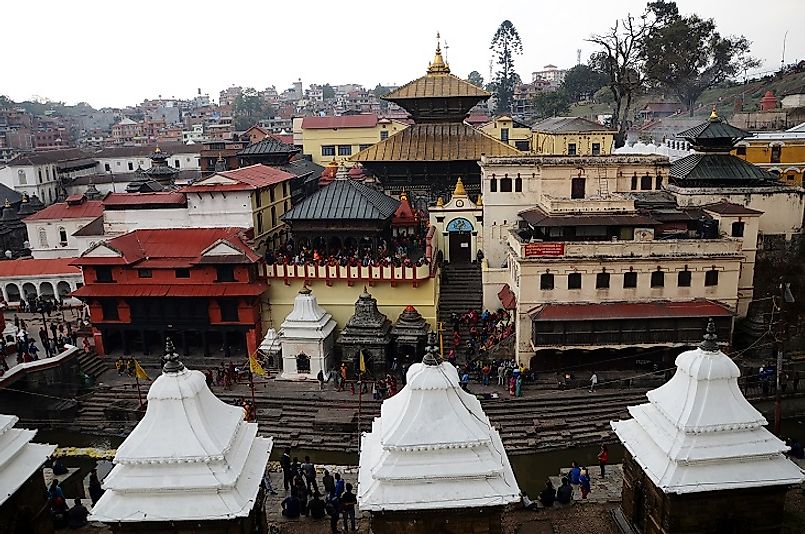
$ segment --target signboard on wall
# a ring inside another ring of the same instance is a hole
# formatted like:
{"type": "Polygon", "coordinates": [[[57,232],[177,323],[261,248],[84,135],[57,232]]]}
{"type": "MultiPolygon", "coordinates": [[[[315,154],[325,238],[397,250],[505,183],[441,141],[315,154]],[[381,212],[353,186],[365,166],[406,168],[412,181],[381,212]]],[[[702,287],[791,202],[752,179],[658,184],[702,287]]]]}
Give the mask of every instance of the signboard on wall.
{"type": "Polygon", "coordinates": [[[544,242],[540,243],[529,243],[524,245],[524,253],[525,257],[556,256],[563,256],[565,252],[565,244],[561,242],[544,242]]]}

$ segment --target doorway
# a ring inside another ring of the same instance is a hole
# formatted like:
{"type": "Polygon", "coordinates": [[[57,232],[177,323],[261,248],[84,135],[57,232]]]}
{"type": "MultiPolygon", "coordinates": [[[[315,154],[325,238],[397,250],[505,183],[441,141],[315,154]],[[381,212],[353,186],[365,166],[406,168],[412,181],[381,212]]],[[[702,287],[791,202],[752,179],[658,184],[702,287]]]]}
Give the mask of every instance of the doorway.
{"type": "Polygon", "coordinates": [[[468,264],[472,262],[471,253],[471,232],[451,232],[449,235],[449,244],[450,264],[468,264]]]}

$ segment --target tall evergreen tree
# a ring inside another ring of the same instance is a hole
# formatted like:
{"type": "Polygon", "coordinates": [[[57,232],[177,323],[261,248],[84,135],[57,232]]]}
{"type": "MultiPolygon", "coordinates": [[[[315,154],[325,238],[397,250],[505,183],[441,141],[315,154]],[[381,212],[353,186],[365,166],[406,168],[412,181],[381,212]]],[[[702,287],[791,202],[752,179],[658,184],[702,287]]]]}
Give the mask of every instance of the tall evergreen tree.
{"type": "Polygon", "coordinates": [[[514,25],[508,20],[504,20],[493,36],[490,47],[498,67],[492,83],[497,97],[497,112],[511,112],[512,98],[516,84],[521,80],[515,71],[514,60],[514,55],[521,55],[523,51],[521,39],[514,25]]]}

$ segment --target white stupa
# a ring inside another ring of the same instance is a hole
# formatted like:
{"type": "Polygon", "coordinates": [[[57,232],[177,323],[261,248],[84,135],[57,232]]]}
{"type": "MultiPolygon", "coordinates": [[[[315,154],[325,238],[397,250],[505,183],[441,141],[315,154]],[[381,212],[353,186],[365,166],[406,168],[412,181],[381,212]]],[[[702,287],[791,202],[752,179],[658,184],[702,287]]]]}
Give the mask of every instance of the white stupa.
{"type": "Polygon", "coordinates": [[[281,325],[280,336],[283,362],[281,378],[291,380],[315,379],[321,369],[327,380],[332,369],[332,355],[334,346],[336,322],[331,315],[319,306],[316,298],[308,287],[303,287],[296,296],[293,309],[281,325]]]}
{"type": "Polygon", "coordinates": [[[711,320],[704,342],[696,349],[682,353],[676,360],[677,370],[672,379],[662,386],[647,393],[649,403],[628,407],[633,419],[610,423],[613,429],[633,458],[654,484],[664,492],[675,494],[797,484],[803,480],[803,474],[799,467],[784,456],[787,446],[765,428],[767,421],[744,397],[738,386],[739,367],[719,349],[715,341],[715,326],[711,320]]]}
{"type": "Polygon", "coordinates": [[[254,508],[260,484],[272,446],[272,438],[257,437],[257,424],[245,422],[243,408],[221,402],[207,387],[204,374],[186,369],[178,359],[172,344],[168,340],[163,373],[154,382],[149,391],[147,409],[143,418],[118,449],[114,459],[115,466],[104,481],[105,492],[93,509],[91,520],[109,523],[128,522],[162,522],[235,520],[247,517],[254,508]]]}
{"type": "Polygon", "coordinates": [[[30,443],[37,431],[24,429],[13,428],[19,420],[17,416],[0,414],[0,507],[31,477],[34,472],[40,469],[48,457],[52,454],[56,447],[55,445],[30,443]]]}
{"type": "Polygon", "coordinates": [[[281,342],[278,332],[273,328],[269,328],[265,336],[259,346],[258,351],[274,359],[275,365],[279,365],[279,363],[276,359],[281,357],[281,342]]]}
{"type": "Polygon", "coordinates": [[[492,427],[477,398],[460,389],[457,370],[452,364],[440,361],[432,337],[423,362],[411,365],[407,373],[407,384],[397,395],[383,402],[380,416],[374,420],[371,432],[362,434],[357,496],[360,509],[374,512],[389,511],[432,510],[503,506],[520,500],[520,491],[498,432],[492,427]]]}

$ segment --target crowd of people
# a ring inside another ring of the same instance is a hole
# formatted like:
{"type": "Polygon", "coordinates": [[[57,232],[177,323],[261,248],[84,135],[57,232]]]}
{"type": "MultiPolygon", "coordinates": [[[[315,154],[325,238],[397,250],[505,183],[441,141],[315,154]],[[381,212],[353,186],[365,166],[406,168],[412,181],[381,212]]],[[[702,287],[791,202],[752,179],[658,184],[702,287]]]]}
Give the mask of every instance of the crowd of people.
{"type": "MultiPolygon", "coordinates": [[[[327,469],[323,470],[320,489],[317,469],[309,457],[304,456],[304,463],[300,463],[297,457],[292,458],[290,448],[286,448],[280,460],[283,477],[283,486],[286,496],[281,502],[282,514],[286,519],[299,519],[302,515],[319,521],[329,515],[331,533],[338,533],[339,520],[343,518],[344,532],[356,531],[356,512],[357,498],[350,483],[346,483],[338,472],[331,474],[327,469]]],[[[268,478],[266,485],[268,490],[275,493],[268,478]]]]}
{"type": "Polygon", "coordinates": [[[414,267],[428,264],[429,260],[422,253],[426,247],[425,238],[411,235],[398,235],[389,239],[381,238],[377,247],[373,249],[372,244],[328,246],[321,244],[317,246],[307,244],[296,247],[292,238],[283,248],[266,251],[265,260],[268,265],[304,265],[366,267],[375,266],[414,267]]]}
{"type": "Polygon", "coordinates": [[[514,334],[514,324],[508,311],[502,308],[495,312],[484,310],[480,313],[476,310],[469,310],[463,314],[451,313],[451,320],[452,331],[451,338],[452,344],[445,358],[455,365],[457,358],[457,354],[460,350],[464,341],[468,360],[486,360],[488,351],[514,334]],[[462,324],[466,326],[468,331],[468,338],[463,341],[461,331],[462,324]]]}
{"type": "MultiPolygon", "coordinates": [[[[8,340],[4,336],[0,336],[0,352],[3,356],[0,360],[0,376],[4,375],[10,368],[5,356],[9,349],[9,344],[13,343],[13,347],[16,352],[16,363],[26,363],[38,360],[42,357],[52,357],[62,352],[67,344],[77,346],[78,340],[78,331],[74,330],[71,322],[67,321],[58,323],[52,322],[48,325],[40,326],[38,333],[38,338],[42,348],[40,349],[35,338],[29,333],[27,321],[15,314],[14,319],[14,337],[13,342],[8,340]]],[[[84,345],[88,343],[84,338],[84,345]]]]}
{"type": "MultiPolygon", "coordinates": [[[[555,488],[552,481],[548,479],[538,497],[539,502],[542,507],[565,506],[572,504],[577,486],[581,499],[587,499],[592,491],[591,484],[591,475],[587,467],[582,466],[574,460],[571,465],[567,475],[562,477],[560,486],[555,488]]],[[[601,444],[597,458],[600,470],[600,476],[603,480],[606,476],[606,467],[609,461],[609,452],[606,444],[601,444]]],[[[538,504],[529,498],[526,493],[522,493],[522,500],[524,507],[528,509],[536,508],[538,504]]]]}

